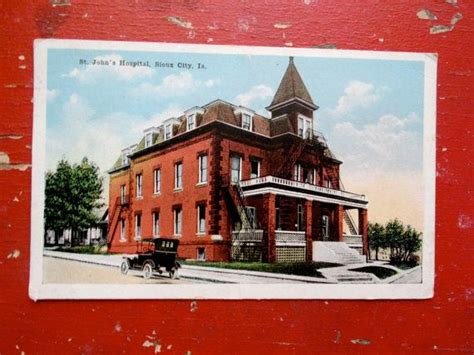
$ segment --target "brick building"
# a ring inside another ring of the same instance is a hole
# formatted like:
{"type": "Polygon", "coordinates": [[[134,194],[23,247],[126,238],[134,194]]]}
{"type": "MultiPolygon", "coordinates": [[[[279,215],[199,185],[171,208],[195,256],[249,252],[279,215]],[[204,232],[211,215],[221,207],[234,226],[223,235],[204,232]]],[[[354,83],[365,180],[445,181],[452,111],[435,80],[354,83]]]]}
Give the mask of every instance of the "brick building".
{"type": "Polygon", "coordinates": [[[318,241],[346,243],[367,255],[367,199],[362,195],[343,191],[339,176],[340,161],[332,154],[322,134],[313,130],[314,113],[317,109],[296,68],[292,57],[268,110],[272,118],[265,118],[249,108],[234,105],[218,99],[203,106],[190,108],[182,116],[165,120],[162,125],[145,130],[142,140],[137,144],[123,149],[121,156],[110,171],[109,229],[108,243],[110,251],[132,253],[138,251],[140,239],[156,236],[180,238],[179,257],[214,261],[231,260],[295,261],[311,260],[318,241]],[[355,223],[348,210],[357,211],[355,223]]]}

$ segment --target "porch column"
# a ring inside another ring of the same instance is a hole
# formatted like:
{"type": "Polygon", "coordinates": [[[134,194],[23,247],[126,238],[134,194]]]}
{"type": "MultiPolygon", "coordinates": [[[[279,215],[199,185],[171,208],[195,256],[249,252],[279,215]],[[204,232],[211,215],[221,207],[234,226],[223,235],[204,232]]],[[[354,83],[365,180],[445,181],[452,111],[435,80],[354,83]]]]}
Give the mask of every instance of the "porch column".
{"type": "Polygon", "coordinates": [[[358,211],[358,217],[359,233],[362,237],[363,250],[363,254],[367,256],[369,255],[368,244],[368,214],[367,209],[363,209],[359,208],[358,211]]]}
{"type": "Polygon", "coordinates": [[[306,200],[305,205],[305,211],[306,227],[305,231],[306,241],[306,261],[312,261],[312,247],[313,219],[313,201],[309,200],[306,200]]]}
{"type": "Polygon", "coordinates": [[[334,230],[335,240],[341,242],[343,241],[343,229],[344,213],[344,209],[343,205],[337,205],[335,210],[334,217],[334,230]]]}
{"type": "Polygon", "coordinates": [[[272,263],[276,262],[276,247],[275,236],[276,214],[276,194],[263,194],[263,202],[264,216],[262,225],[266,230],[266,244],[264,247],[262,256],[264,261],[272,263]]]}

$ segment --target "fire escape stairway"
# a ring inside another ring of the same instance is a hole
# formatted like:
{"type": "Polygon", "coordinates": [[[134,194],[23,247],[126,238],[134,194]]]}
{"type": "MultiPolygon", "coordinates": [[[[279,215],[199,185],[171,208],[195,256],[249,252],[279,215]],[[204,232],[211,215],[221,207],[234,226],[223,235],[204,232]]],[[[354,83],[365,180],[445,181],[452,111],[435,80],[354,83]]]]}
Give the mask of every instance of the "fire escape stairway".
{"type": "Polygon", "coordinates": [[[109,214],[110,218],[109,219],[109,229],[107,245],[110,247],[111,244],[113,239],[118,225],[120,213],[122,212],[123,208],[126,204],[126,202],[122,201],[122,197],[118,197],[114,205],[113,210],[111,215],[109,214]]]}
{"type": "Polygon", "coordinates": [[[292,145],[288,153],[282,157],[284,160],[277,171],[275,175],[286,179],[291,178],[292,170],[297,161],[300,157],[302,153],[306,146],[307,142],[305,139],[300,139],[292,145]]]}
{"type": "Polygon", "coordinates": [[[347,210],[344,210],[344,220],[348,227],[351,234],[352,235],[357,235],[358,233],[353,220],[352,217],[347,210]]]}

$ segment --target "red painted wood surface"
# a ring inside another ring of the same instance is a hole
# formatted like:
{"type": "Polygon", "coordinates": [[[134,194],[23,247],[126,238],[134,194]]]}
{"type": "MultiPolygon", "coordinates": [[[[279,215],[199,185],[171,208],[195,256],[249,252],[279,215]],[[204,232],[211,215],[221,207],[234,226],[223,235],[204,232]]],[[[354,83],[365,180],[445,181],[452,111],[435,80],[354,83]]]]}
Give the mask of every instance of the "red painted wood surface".
{"type": "Polygon", "coordinates": [[[96,2],[84,0],[3,1],[0,5],[0,211],[0,352],[4,354],[27,353],[153,353],[154,348],[142,346],[146,340],[160,344],[162,352],[199,354],[220,353],[310,353],[318,351],[383,353],[413,351],[417,353],[433,351],[473,353],[474,347],[473,334],[473,252],[474,229],[473,162],[474,153],[473,120],[474,2],[467,0],[442,0],[357,1],[307,0],[267,1],[149,0],[96,2]],[[33,40],[40,37],[114,40],[308,47],[334,45],[338,48],[380,50],[438,52],[439,56],[437,147],[436,277],[435,296],[432,300],[416,301],[213,301],[47,301],[35,303],[28,299],[30,194],[33,75],[33,40]],[[457,12],[463,17],[450,31],[430,35],[430,27],[437,25],[448,25],[457,12]],[[421,20],[416,15],[420,9],[430,9],[439,20],[421,20]]]}

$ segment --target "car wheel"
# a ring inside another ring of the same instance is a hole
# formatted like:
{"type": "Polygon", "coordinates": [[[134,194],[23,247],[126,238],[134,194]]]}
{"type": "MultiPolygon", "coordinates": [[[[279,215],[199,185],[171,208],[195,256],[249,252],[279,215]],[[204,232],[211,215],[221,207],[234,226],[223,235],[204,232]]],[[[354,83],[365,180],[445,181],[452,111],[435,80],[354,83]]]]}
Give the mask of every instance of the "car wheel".
{"type": "Polygon", "coordinates": [[[123,275],[127,275],[130,268],[130,264],[128,260],[123,260],[120,268],[121,272],[123,275]]]}
{"type": "Polygon", "coordinates": [[[151,278],[153,271],[152,265],[149,263],[145,263],[145,265],[143,267],[143,277],[147,280],[151,278]]]}

